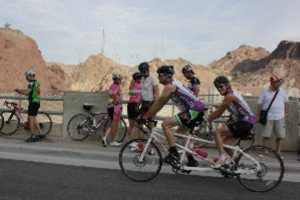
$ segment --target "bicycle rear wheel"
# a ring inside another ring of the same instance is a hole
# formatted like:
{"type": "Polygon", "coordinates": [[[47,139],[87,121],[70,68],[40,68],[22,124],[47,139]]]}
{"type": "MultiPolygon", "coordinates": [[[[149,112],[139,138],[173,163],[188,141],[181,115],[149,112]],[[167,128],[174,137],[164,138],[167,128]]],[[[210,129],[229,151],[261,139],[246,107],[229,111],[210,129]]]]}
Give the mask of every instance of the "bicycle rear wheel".
{"type": "Polygon", "coordinates": [[[89,131],[86,125],[90,125],[91,122],[86,115],[82,114],[78,114],[74,116],[73,116],[68,123],[67,128],[68,135],[71,136],[69,137],[75,141],[81,141],[85,139],[89,136],[89,131]]]}
{"type": "Polygon", "coordinates": [[[12,111],[3,111],[2,113],[4,120],[4,124],[1,130],[1,134],[4,135],[11,135],[15,133],[18,129],[20,124],[20,120],[16,114],[11,112],[12,111]]]}
{"type": "MultiPolygon", "coordinates": [[[[204,124],[199,125],[199,129],[195,130],[194,135],[197,138],[205,140],[212,141],[213,143],[214,139],[214,136],[212,131],[211,130],[211,122],[209,122],[210,124],[210,129],[208,130],[207,126],[204,124]]],[[[202,147],[206,145],[208,143],[200,141],[195,141],[195,146],[200,147],[202,147]]]]}
{"type": "Polygon", "coordinates": [[[148,140],[144,139],[136,139],[128,142],[123,146],[119,154],[119,164],[122,171],[127,177],[135,181],[139,182],[143,182],[148,181],[152,179],[157,176],[161,169],[162,165],[161,158],[161,154],[157,146],[151,142],[148,149],[144,149],[145,146],[148,140]],[[150,147],[155,149],[154,154],[149,154],[146,152],[150,151],[150,147]],[[141,162],[139,159],[143,151],[145,152],[144,157],[141,162]],[[135,147],[130,147],[135,143],[136,143],[135,147]]]}
{"type": "MultiPolygon", "coordinates": [[[[115,142],[121,143],[124,139],[126,137],[127,131],[127,126],[123,118],[120,118],[120,121],[118,123],[117,130],[115,136],[115,142]]],[[[111,124],[111,121],[109,117],[108,117],[104,125],[103,134],[104,136],[106,131],[110,126],[111,124]]],[[[111,134],[109,134],[107,138],[108,142],[110,142],[111,134]]]]}
{"type": "Polygon", "coordinates": [[[44,112],[38,112],[36,119],[39,124],[40,128],[41,128],[42,132],[45,136],[51,131],[52,125],[52,120],[49,114],[44,112]]]}
{"type": "Polygon", "coordinates": [[[259,166],[252,160],[243,154],[241,153],[236,160],[236,170],[241,171],[239,175],[236,176],[238,180],[243,186],[252,191],[259,192],[265,192],[274,189],[281,181],[283,177],[284,173],[284,164],[282,160],[276,152],[269,148],[262,146],[253,146],[243,151],[249,155],[259,163],[259,166]],[[259,156],[263,154],[263,153],[267,153],[267,157],[259,156]]]}

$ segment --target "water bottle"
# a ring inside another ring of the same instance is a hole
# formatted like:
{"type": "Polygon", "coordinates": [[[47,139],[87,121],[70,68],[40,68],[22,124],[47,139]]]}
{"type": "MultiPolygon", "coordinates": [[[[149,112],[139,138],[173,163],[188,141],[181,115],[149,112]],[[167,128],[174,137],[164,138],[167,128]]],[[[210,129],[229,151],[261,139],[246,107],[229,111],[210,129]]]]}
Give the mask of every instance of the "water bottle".
{"type": "Polygon", "coordinates": [[[189,143],[189,148],[192,149],[194,148],[194,143],[192,142],[189,143]]]}
{"type": "Polygon", "coordinates": [[[204,158],[206,158],[208,154],[206,154],[208,153],[203,150],[199,148],[195,148],[197,149],[195,150],[197,154],[204,158]]]}

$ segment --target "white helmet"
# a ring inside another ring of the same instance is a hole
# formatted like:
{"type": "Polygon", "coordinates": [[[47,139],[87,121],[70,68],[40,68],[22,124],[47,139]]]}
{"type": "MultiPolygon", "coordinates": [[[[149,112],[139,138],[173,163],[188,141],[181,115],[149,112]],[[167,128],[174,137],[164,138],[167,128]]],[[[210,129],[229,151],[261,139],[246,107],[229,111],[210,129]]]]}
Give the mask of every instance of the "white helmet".
{"type": "Polygon", "coordinates": [[[119,73],[113,73],[112,76],[113,81],[115,79],[122,79],[122,75],[119,73]]]}
{"type": "Polygon", "coordinates": [[[25,72],[25,76],[34,75],[35,75],[35,70],[33,69],[29,69],[31,70],[28,70],[25,72]]]}

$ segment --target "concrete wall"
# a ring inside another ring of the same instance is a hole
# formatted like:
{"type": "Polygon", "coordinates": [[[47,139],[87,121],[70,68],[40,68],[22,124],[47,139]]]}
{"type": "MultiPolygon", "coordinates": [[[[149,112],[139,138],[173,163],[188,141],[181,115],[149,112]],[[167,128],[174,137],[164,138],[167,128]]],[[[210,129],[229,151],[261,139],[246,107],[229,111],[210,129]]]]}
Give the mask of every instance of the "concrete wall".
{"type": "MultiPolygon", "coordinates": [[[[298,140],[299,138],[299,106],[298,99],[296,98],[289,98],[290,103],[290,107],[289,116],[287,119],[286,124],[286,137],[283,141],[283,151],[295,151],[299,149],[300,148],[298,140]]],[[[257,97],[247,96],[249,97],[244,97],[247,102],[251,108],[251,109],[254,113],[256,116],[257,107],[258,97],[257,97]]],[[[256,124],[254,128],[254,130],[256,134],[256,140],[255,144],[262,144],[261,129],[262,125],[260,124],[256,124]]],[[[271,148],[275,149],[276,147],[274,134],[273,133],[270,142],[270,144],[271,148]]]]}
{"type": "MultiPolygon", "coordinates": [[[[92,108],[92,112],[106,111],[106,108],[108,96],[108,92],[65,92],[63,106],[64,110],[63,119],[63,124],[54,124],[51,131],[47,137],[57,138],[70,139],[67,132],[67,126],[70,118],[76,114],[82,113],[89,114],[83,109],[82,105],[87,102],[88,103],[93,103],[96,105],[92,108]]],[[[300,142],[299,135],[299,104],[297,98],[290,98],[290,111],[286,126],[286,133],[287,137],[283,142],[283,151],[296,151],[300,148],[299,143],[300,142]]],[[[245,99],[248,103],[255,115],[256,115],[257,103],[258,97],[246,96],[245,99]]],[[[262,124],[256,124],[254,129],[256,133],[256,140],[255,144],[262,144],[262,138],[260,132],[262,124]]],[[[14,134],[21,135],[28,135],[30,133],[21,128],[14,134]]],[[[273,134],[271,140],[271,147],[275,149],[275,139],[273,134]]],[[[94,140],[99,138],[92,137],[88,137],[87,140],[94,140]]]]}

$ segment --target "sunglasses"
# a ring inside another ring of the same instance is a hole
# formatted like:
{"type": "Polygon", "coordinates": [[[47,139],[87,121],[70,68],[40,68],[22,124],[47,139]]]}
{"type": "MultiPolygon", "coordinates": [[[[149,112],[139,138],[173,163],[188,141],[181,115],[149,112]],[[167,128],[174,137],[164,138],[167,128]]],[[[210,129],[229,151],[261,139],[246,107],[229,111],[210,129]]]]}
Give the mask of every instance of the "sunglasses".
{"type": "Polygon", "coordinates": [[[223,84],[221,85],[216,86],[217,89],[221,89],[225,86],[223,84]]]}
{"type": "Polygon", "coordinates": [[[158,74],[158,77],[164,76],[166,74],[158,74]]]}

